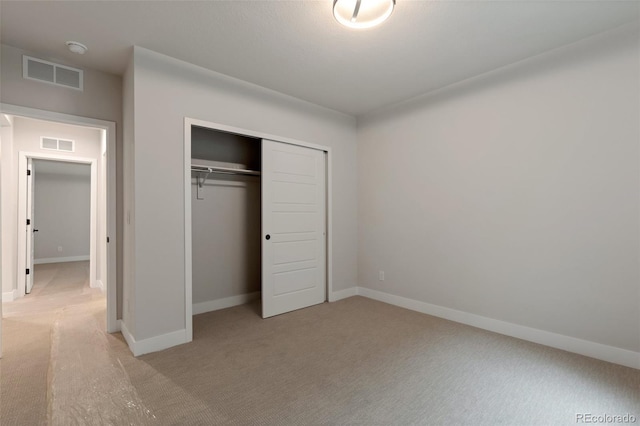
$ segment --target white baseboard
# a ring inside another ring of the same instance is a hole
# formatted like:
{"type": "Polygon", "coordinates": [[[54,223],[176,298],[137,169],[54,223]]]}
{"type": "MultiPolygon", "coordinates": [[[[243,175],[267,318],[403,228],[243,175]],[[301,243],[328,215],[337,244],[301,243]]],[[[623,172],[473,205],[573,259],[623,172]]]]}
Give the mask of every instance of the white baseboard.
{"type": "Polygon", "coordinates": [[[99,288],[103,293],[105,290],[105,288],[103,282],[100,280],[95,280],[94,285],[91,287],[95,288],[99,288]]]}
{"type": "Polygon", "coordinates": [[[408,309],[431,315],[509,336],[598,359],[609,362],[633,368],[640,369],[640,353],[624,349],[601,344],[555,333],[502,321],[428,303],[393,295],[383,292],[362,287],[358,287],[358,294],[362,296],[408,309]]]}
{"type": "Polygon", "coordinates": [[[122,332],[122,323],[123,325],[122,319],[119,319],[115,321],[115,323],[113,329],[109,329],[107,326],[107,332],[110,333],[122,332]]]}
{"type": "Polygon", "coordinates": [[[136,357],[141,355],[158,351],[182,344],[187,343],[186,336],[186,330],[179,330],[161,335],[137,341],[136,340],[129,331],[124,322],[120,319],[120,326],[121,332],[131,351],[136,357]]]}
{"type": "Polygon", "coordinates": [[[358,295],[358,287],[353,287],[338,291],[336,291],[332,292],[329,296],[329,302],[332,302],[358,295]]]}
{"type": "Polygon", "coordinates": [[[15,288],[14,290],[7,292],[3,292],[2,295],[2,302],[10,302],[16,300],[18,297],[18,292],[15,288]]]}
{"type": "Polygon", "coordinates": [[[135,340],[129,331],[126,325],[122,319],[118,320],[120,331],[128,345],[131,351],[134,355],[135,357],[135,340]]]}
{"type": "MultiPolygon", "coordinates": [[[[187,343],[186,330],[181,330],[137,341],[130,332],[122,320],[118,320],[120,331],[134,356],[139,356],[145,354],[162,350],[182,344],[187,343]]],[[[227,308],[247,303],[260,297],[260,292],[245,294],[199,303],[193,304],[193,315],[227,308]]]]}
{"type": "Polygon", "coordinates": [[[90,260],[90,255],[84,255],[82,256],[60,257],[52,258],[48,258],[34,259],[34,264],[38,264],[59,263],[69,262],[82,261],[86,261],[90,260]]]}
{"type": "Polygon", "coordinates": [[[252,293],[244,294],[235,296],[203,302],[195,303],[192,306],[192,314],[195,315],[232,307],[248,303],[261,297],[261,292],[254,292],[252,293]]]}

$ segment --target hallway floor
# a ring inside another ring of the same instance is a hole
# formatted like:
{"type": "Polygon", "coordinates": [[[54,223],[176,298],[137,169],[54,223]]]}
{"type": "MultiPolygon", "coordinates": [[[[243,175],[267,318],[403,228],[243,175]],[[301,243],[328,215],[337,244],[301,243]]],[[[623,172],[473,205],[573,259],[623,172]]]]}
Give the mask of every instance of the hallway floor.
{"type": "MultiPolygon", "coordinates": [[[[3,357],[0,361],[0,425],[18,425],[119,424],[112,419],[121,418],[121,408],[134,401],[127,395],[127,389],[120,386],[124,373],[114,354],[131,356],[119,332],[112,335],[106,333],[106,299],[100,290],[89,287],[89,261],[34,265],[34,284],[31,294],[12,302],[3,304],[3,357]],[[119,408],[116,414],[109,410],[115,405],[119,408]]],[[[130,420],[136,417],[126,413],[130,420]]]]}

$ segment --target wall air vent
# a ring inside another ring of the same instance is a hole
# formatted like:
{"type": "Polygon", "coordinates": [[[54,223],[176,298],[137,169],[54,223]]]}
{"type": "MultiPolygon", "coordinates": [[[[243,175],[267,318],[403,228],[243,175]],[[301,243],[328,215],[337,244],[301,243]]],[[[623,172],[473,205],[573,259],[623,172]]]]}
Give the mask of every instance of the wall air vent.
{"type": "Polygon", "coordinates": [[[74,141],[70,140],[62,139],[47,137],[41,137],[41,148],[43,149],[60,151],[69,152],[74,152],[74,141]]]}
{"type": "Polygon", "coordinates": [[[83,72],[82,70],[23,55],[23,78],[35,80],[73,89],[83,90],[83,72]]]}

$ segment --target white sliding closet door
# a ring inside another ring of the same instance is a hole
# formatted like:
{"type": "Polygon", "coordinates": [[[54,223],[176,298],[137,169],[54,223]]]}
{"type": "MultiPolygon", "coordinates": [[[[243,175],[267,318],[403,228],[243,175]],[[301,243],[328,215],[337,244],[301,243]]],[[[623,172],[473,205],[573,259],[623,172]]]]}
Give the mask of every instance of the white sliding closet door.
{"type": "Polygon", "coordinates": [[[325,152],[317,150],[263,139],[262,146],[262,310],[264,318],[325,302],[326,297],[326,203],[325,152]]]}

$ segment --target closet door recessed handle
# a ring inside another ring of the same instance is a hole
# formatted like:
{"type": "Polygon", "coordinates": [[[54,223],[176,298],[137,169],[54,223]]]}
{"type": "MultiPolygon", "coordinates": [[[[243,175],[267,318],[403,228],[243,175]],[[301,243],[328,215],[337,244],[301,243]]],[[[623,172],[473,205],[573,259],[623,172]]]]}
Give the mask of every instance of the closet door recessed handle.
{"type": "Polygon", "coordinates": [[[270,238],[271,238],[269,234],[267,234],[265,238],[267,239],[265,240],[270,240],[270,238]]]}

